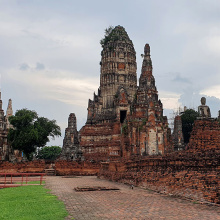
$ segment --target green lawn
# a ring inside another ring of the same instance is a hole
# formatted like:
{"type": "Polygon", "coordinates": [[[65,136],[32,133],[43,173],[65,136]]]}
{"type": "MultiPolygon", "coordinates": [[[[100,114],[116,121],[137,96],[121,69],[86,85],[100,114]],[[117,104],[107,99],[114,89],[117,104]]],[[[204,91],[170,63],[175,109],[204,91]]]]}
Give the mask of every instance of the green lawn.
{"type": "Polygon", "coordinates": [[[68,214],[63,203],[57,199],[57,197],[47,192],[50,191],[42,186],[22,186],[20,187],[8,188],[4,189],[0,189],[0,219],[3,220],[61,220],[65,218],[68,214]]]}

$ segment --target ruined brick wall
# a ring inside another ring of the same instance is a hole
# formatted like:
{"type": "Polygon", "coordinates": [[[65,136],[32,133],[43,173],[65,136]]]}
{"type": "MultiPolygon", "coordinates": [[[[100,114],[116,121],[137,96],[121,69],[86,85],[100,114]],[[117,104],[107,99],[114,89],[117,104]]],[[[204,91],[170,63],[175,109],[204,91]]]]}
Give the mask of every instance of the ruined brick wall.
{"type": "MultiPolygon", "coordinates": [[[[73,161],[64,161],[60,160],[60,161],[55,162],[55,165],[53,165],[57,175],[95,175],[99,172],[100,164],[91,163],[87,162],[78,163],[73,161]]],[[[4,161],[0,161],[0,173],[44,173],[45,169],[49,169],[51,167],[51,163],[50,161],[38,160],[39,161],[35,161],[23,162],[15,163],[4,161]]]]}
{"type": "Polygon", "coordinates": [[[220,151],[211,151],[209,152],[199,152],[196,154],[192,154],[192,152],[174,153],[165,157],[148,157],[143,160],[129,161],[124,163],[118,162],[103,163],[100,171],[99,176],[113,181],[117,181],[154,190],[163,193],[176,195],[192,199],[209,202],[212,202],[220,204],[220,151]]]}
{"type": "Polygon", "coordinates": [[[195,122],[192,135],[189,144],[188,150],[178,152],[174,152],[163,156],[150,156],[143,158],[135,158],[129,161],[113,162],[108,162],[102,163],[99,175],[102,178],[143,187],[157,191],[161,193],[171,194],[205,202],[220,203],[220,150],[219,139],[220,135],[219,124],[215,121],[200,120],[195,122]]]}
{"type": "Polygon", "coordinates": [[[110,121],[110,123],[106,123],[93,125],[89,125],[89,124],[83,127],[80,131],[80,144],[82,147],[83,157],[88,161],[105,161],[111,158],[111,159],[116,158],[121,156],[120,143],[121,138],[120,133],[121,135],[120,126],[120,122],[111,123],[110,121]]]}
{"type": "Polygon", "coordinates": [[[100,167],[100,164],[95,163],[91,163],[87,162],[78,163],[74,161],[68,161],[64,160],[62,161],[58,161],[55,163],[56,175],[64,175],[62,176],[69,175],[78,175],[82,176],[87,175],[97,175],[99,171],[100,167]]]}
{"type": "Polygon", "coordinates": [[[220,149],[220,126],[218,121],[212,121],[208,119],[202,119],[204,120],[199,120],[195,121],[188,146],[187,145],[187,149],[191,149],[195,150],[206,149],[206,150],[213,149],[220,149]]]}
{"type": "Polygon", "coordinates": [[[4,161],[0,161],[0,172],[5,173],[39,173],[43,173],[44,171],[49,165],[46,164],[45,161],[41,160],[37,161],[23,162],[15,163],[4,161]]]}

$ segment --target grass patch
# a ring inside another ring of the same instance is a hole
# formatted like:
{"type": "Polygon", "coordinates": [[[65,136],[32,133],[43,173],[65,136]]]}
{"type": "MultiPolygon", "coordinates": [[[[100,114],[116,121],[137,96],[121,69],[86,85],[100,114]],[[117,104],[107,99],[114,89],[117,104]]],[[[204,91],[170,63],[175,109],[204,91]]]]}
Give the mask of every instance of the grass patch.
{"type": "Polygon", "coordinates": [[[59,220],[64,219],[68,214],[63,203],[57,199],[57,197],[47,192],[51,190],[46,189],[42,186],[23,186],[19,187],[0,189],[0,205],[1,209],[0,214],[0,219],[3,220],[15,219],[18,220],[59,220]]]}

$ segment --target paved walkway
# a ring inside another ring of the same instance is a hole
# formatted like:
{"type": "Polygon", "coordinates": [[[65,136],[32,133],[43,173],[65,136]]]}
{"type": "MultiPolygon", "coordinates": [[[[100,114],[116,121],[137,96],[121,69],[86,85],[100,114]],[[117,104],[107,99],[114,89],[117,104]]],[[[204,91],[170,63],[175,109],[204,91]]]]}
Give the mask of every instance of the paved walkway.
{"type": "Polygon", "coordinates": [[[220,208],[215,206],[210,206],[198,204],[188,201],[159,194],[146,190],[137,188],[131,189],[126,185],[98,179],[95,177],[77,177],[73,178],[51,177],[46,177],[46,187],[52,189],[52,193],[58,196],[58,198],[64,202],[70,215],[65,219],[86,220],[95,220],[106,219],[117,220],[122,219],[135,220],[133,219],[142,220],[146,220],[150,219],[155,220],[159,219],[176,220],[174,219],[183,220],[189,219],[198,220],[220,220],[220,208]],[[75,192],[73,188],[89,186],[116,187],[120,189],[119,191],[99,191],[75,192]]]}

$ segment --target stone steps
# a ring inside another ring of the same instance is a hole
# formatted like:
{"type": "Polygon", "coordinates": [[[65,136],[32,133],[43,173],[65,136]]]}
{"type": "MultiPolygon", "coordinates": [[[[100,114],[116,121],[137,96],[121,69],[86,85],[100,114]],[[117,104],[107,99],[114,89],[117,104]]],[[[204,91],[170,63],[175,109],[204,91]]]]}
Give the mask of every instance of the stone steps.
{"type": "Polygon", "coordinates": [[[48,176],[56,176],[56,170],[52,168],[53,169],[46,169],[44,170],[47,177],[48,176]]]}

